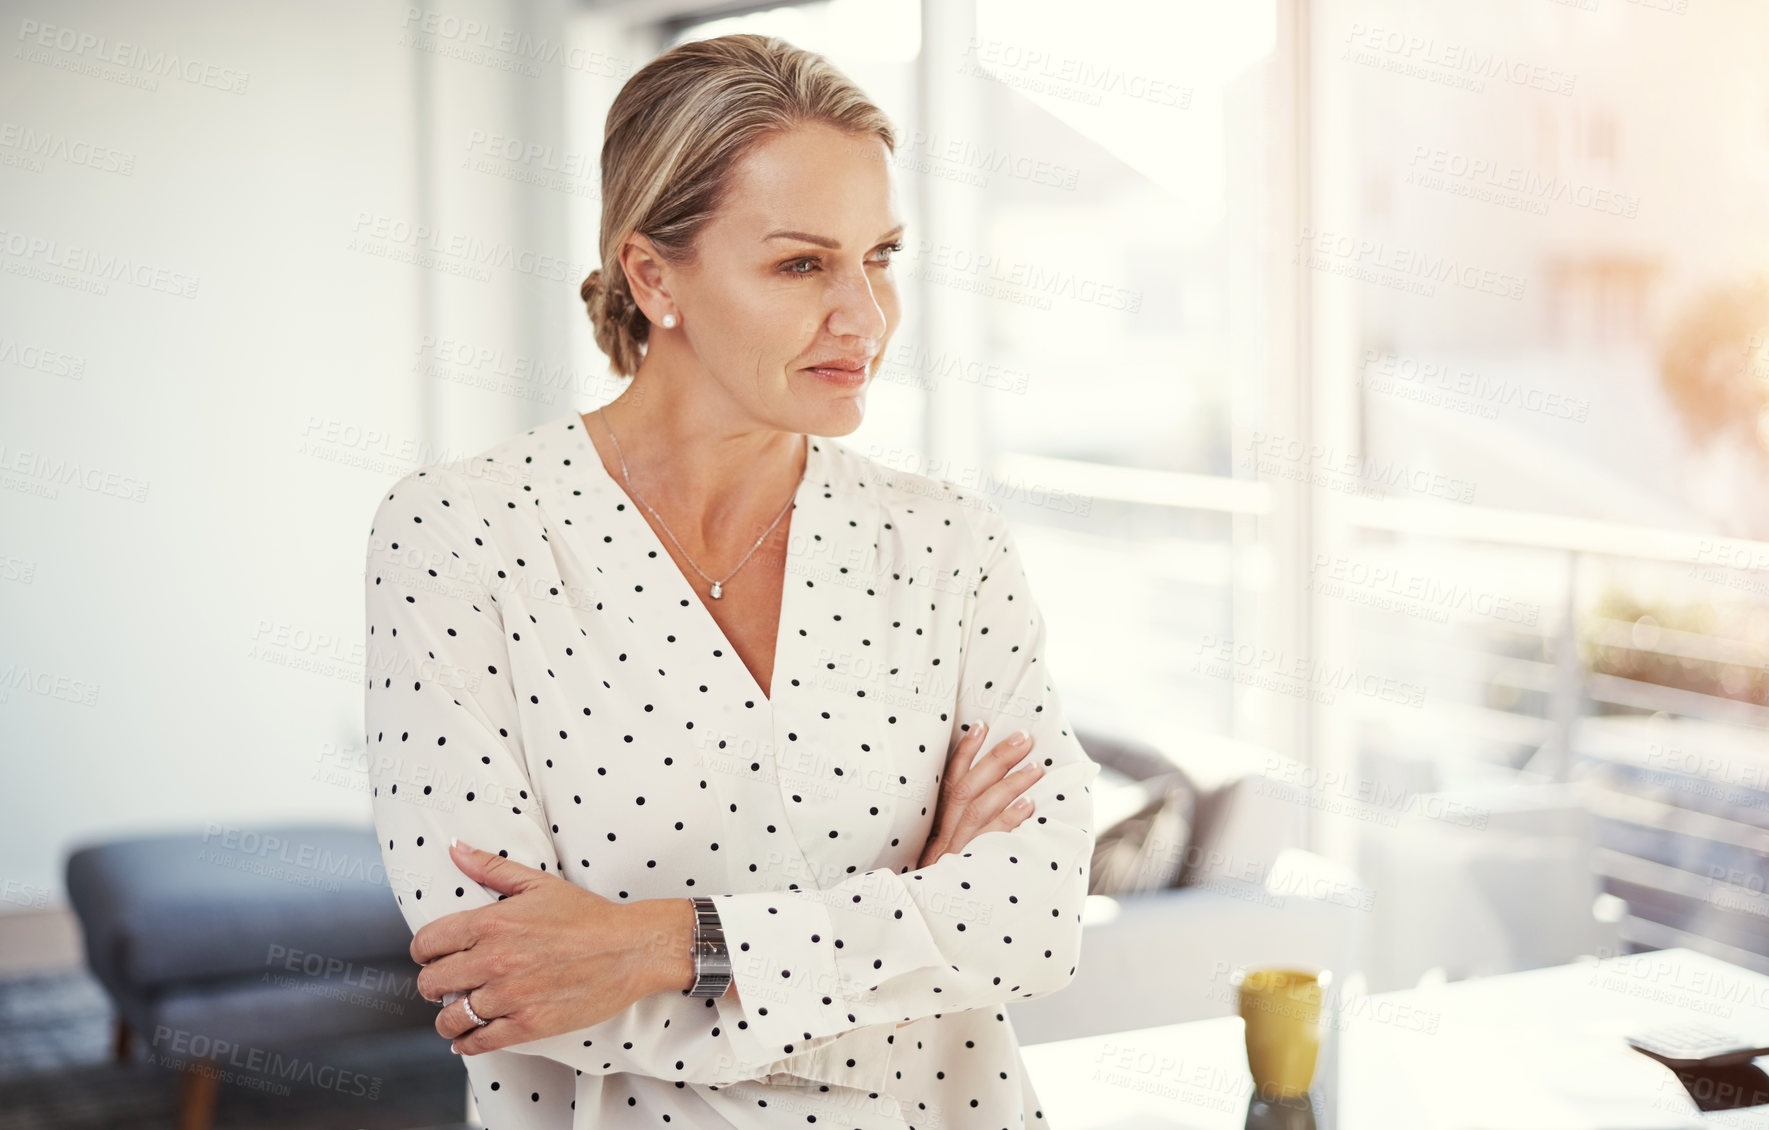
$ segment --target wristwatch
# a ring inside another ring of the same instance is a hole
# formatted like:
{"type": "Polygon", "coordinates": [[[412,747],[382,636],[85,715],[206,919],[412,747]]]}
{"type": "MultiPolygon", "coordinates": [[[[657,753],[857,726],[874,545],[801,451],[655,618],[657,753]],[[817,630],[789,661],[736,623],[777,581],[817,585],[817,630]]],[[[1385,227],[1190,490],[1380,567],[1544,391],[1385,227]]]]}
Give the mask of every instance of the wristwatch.
{"type": "Polygon", "coordinates": [[[718,998],[726,993],[732,981],[732,968],[721,925],[712,897],[692,895],[691,900],[695,911],[694,954],[694,982],[686,995],[699,998],[718,998]]]}

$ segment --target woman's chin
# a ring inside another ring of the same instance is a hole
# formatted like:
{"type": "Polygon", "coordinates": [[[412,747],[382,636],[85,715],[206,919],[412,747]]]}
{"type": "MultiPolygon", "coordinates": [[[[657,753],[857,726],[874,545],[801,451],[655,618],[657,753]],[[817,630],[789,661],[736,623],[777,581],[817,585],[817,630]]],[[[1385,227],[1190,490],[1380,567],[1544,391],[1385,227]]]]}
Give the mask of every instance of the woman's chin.
{"type": "Polygon", "coordinates": [[[837,437],[849,434],[858,428],[864,420],[866,396],[865,386],[845,394],[800,400],[801,416],[809,418],[796,430],[820,436],[837,437]]]}
{"type": "Polygon", "coordinates": [[[806,426],[796,429],[820,435],[842,435],[858,427],[863,420],[867,396],[871,383],[869,378],[847,387],[843,382],[828,380],[809,370],[799,370],[792,373],[790,384],[798,413],[813,416],[818,426],[806,426]]]}

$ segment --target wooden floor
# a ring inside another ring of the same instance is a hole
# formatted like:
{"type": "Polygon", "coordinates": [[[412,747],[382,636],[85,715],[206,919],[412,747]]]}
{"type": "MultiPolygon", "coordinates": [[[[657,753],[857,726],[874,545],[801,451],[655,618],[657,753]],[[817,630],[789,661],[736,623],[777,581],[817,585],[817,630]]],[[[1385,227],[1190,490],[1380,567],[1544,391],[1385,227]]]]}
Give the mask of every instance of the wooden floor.
{"type": "Polygon", "coordinates": [[[116,1017],[108,995],[82,964],[53,969],[56,939],[67,940],[52,916],[37,916],[37,921],[4,923],[13,939],[21,939],[22,958],[0,932],[0,945],[15,973],[0,977],[0,1130],[187,1130],[206,1121],[210,1130],[306,1130],[318,1126],[347,1126],[364,1130],[472,1130],[460,1120],[467,1108],[464,1065],[431,1030],[421,1029],[329,1043],[320,1053],[330,1063],[379,1080],[379,1091],[372,1101],[307,1084],[239,1071],[219,1080],[202,1080],[175,1063],[149,1060],[136,1038],[127,1059],[118,1061],[116,1017]]]}

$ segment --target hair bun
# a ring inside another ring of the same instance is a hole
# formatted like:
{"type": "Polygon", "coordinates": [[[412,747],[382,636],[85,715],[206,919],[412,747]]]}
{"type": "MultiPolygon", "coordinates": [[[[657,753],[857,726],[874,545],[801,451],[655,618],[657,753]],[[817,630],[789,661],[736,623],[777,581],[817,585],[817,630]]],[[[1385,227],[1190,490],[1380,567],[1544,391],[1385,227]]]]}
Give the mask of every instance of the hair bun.
{"type": "Polygon", "coordinates": [[[580,292],[599,347],[610,357],[630,358],[628,362],[636,373],[637,357],[631,357],[631,342],[643,342],[646,338],[647,323],[626,286],[613,284],[602,267],[592,270],[580,286],[580,292]]]}
{"type": "Polygon", "coordinates": [[[625,322],[636,308],[636,304],[627,288],[609,284],[602,268],[598,267],[590,272],[580,288],[580,295],[586,303],[593,319],[619,324],[625,322]],[[597,309],[599,295],[600,314],[597,309]]]}

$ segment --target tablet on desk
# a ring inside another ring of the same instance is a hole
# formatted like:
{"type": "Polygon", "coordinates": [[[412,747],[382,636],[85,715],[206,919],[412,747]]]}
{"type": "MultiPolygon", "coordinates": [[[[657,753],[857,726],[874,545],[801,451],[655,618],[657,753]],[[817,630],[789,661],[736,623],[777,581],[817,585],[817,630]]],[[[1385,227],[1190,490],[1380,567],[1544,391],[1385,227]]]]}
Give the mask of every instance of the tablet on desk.
{"type": "Polygon", "coordinates": [[[1626,1037],[1630,1046],[1670,1067],[1678,1081],[1702,1114],[1702,1125],[1729,1130],[1769,1130],[1769,1077],[1751,1061],[1769,1053],[1769,1047],[1736,1031],[1706,1022],[1688,1022],[1646,1029],[1626,1037]]]}
{"type": "Polygon", "coordinates": [[[1716,1068],[1744,1064],[1769,1053],[1769,1044],[1764,1036],[1751,1037],[1711,1024],[1699,1022],[1685,1022],[1646,1029],[1625,1037],[1631,1046],[1675,1069],[1716,1068]]]}

